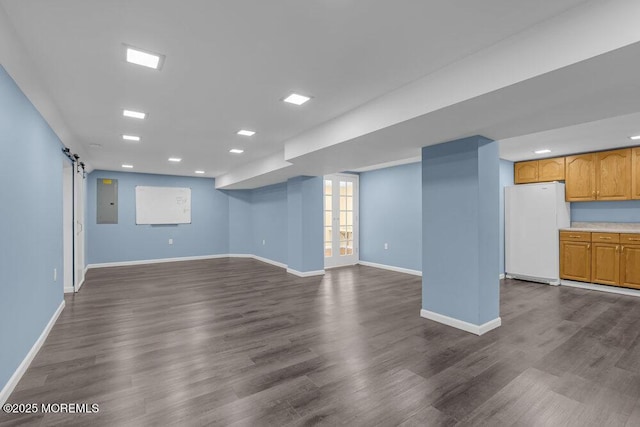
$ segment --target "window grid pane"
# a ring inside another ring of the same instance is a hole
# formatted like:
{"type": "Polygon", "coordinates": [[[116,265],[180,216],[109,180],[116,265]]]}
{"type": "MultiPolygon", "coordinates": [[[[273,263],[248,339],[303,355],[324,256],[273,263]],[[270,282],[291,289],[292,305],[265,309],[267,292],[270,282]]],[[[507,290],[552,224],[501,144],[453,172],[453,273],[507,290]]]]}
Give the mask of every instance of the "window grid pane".
{"type": "Polygon", "coordinates": [[[325,210],[331,211],[332,209],[332,196],[326,196],[325,199],[325,210]]]}

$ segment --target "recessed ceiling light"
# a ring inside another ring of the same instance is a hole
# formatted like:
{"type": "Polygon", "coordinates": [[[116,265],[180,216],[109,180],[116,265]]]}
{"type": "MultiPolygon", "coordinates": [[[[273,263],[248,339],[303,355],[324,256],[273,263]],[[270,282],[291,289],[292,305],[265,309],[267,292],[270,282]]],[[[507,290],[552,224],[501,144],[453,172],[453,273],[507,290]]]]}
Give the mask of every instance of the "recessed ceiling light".
{"type": "Polygon", "coordinates": [[[133,165],[127,164],[122,164],[121,167],[124,168],[130,169],[133,168],[133,165]]]}
{"type": "Polygon", "coordinates": [[[292,93],[282,101],[297,105],[301,105],[305,103],[311,99],[311,97],[306,96],[294,93],[292,93]]]}
{"type": "Polygon", "coordinates": [[[201,170],[196,170],[195,173],[198,174],[203,174],[206,172],[201,170]]]}
{"type": "Polygon", "coordinates": [[[240,154],[244,152],[244,150],[240,149],[232,149],[228,152],[235,154],[240,154]]]}
{"type": "Polygon", "coordinates": [[[552,151],[549,149],[540,149],[542,150],[537,150],[533,152],[536,154],[544,154],[549,153],[552,151]]]}
{"type": "Polygon", "coordinates": [[[168,161],[173,162],[179,162],[183,159],[179,158],[172,158],[174,157],[170,158],[169,157],[168,161]]]}
{"type": "Polygon", "coordinates": [[[236,133],[239,135],[246,136],[252,136],[256,133],[255,131],[247,130],[240,130],[236,133]]]}
{"type": "Polygon", "coordinates": [[[633,140],[640,140],[640,135],[635,135],[637,136],[631,136],[630,139],[633,140]]]}
{"type": "Polygon", "coordinates": [[[125,109],[124,111],[123,109],[123,116],[132,118],[141,119],[145,119],[146,117],[146,113],[142,112],[132,111],[134,110],[129,110],[125,109]]]}
{"type": "Polygon", "coordinates": [[[128,141],[134,141],[138,142],[140,141],[140,137],[139,136],[127,135],[122,135],[122,139],[128,141]]]}
{"type": "Polygon", "coordinates": [[[164,58],[163,55],[156,54],[151,52],[144,51],[137,48],[127,47],[126,52],[126,58],[127,62],[143,66],[154,69],[160,69],[164,58]]]}

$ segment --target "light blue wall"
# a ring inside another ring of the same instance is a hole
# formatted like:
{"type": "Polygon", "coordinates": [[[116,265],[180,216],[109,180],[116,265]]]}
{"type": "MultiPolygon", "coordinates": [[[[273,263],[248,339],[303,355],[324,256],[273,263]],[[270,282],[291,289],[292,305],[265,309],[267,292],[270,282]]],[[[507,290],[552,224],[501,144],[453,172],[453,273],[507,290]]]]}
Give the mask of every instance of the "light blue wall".
{"type": "Polygon", "coordinates": [[[62,167],[65,159],[61,152],[62,145],[56,135],[3,68],[0,65],[0,148],[4,160],[0,169],[0,180],[4,183],[0,187],[0,266],[0,389],[3,388],[34,344],[63,300],[62,167]],[[54,267],[58,273],[57,282],[53,276],[54,267]]]}
{"type": "Polygon", "coordinates": [[[324,270],[323,240],[323,179],[319,177],[301,177],[289,179],[287,185],[288,219],[288,268],[302,272],[324,270]]]}
{"type": "Polygon", "coordinates": [[[286,182],[252,190],[251,200],[253,231],[253,254],[275,261],[287,264],[287,242],[288,238],[287,217],[288,210],[287,201],[287,187],[286,182]]]}
{"type": "Polygon", "coordinates": [[[499,152],[499,143],[482,137],[476,137],[478,145],[478,200],[479,210],[478,225],[479,237],[478,241],[479,267],[478,279],[479,293],[479,325],[500,317],[500,284],[499,280],[500,262],[500,165],[499,152]]]}
{"type": "Polygon", "coordinates": [[[631,201],[592,202],[575,202],[571,203],[571,221],[584,222],[616,222],[627,223],[631,222],[640,223],[640,200],[633,200],[631,201]]]}
{"type": "Polygon", "coordinates": [[[229,198],[229,250],[230,254],[253,254],[253,223],[251,201],[252,190],[236,190],[234,191],[225,191],[229,198]]]}
{"type": "Polygon", "coordinates": [[[302,270],[295,268],[299,271],[316,271],[324,269],[323,234],[323,177],[304,177],[302,180],[302,190],[303,198],[302,215],[303,219],[302,242],[303,261],[302,270]]]}
{"type": "Polygon", "coordinates": [[[302,245],[303,222],[302,213],[303,202],[302,191],[302,185],[301,176],[287,180],[287,186],[288,230],[287,239],[288,267],[299,271],[298,267],[302,266],[303,262],[303,255],[301,251],[302,245]]]}
{"type": "MultiPolygon", "coordinates": [[[[213,179],[103,171],[93,171],[88,178],[88,199],[87,222],[88,260],[90,264],[221,254],[251,254],[289,265],[288,242],[290,231],[288,225],[288,203],[287,182],[251,190],[216,191],[213,179]],[[180,187],[190,187],[192,191],[192,224],[152,226],[135,224],[135,189],[137,185],[180,187]],[[101,178],[118,179],[119,224],[96,224],[96,181],[101,178]],[[174,242],[172,246],[167,243],[170,237],[174,242]]],[[[300,226],[291,230],[291,237],[300,241],[300,258],[293,261],[299,272],[323,269],[322,244],[322,178],[299,177],[294,180],[299,184],[300,216],[300,226]],[[301,250],[317,243],[317,250],[301,250]]]]}
{"type": "Polygon", "coordinates": [[[514,185],[514,163],[510,161],[500,159],[500,195],[499,193],[500,200],[499,204],[500,208],[499,217],[499,230],[500,234],[499,238],[500,246],[500,272],[502,275],[505,271],[505,216],[504,193],[504,187],[514,185]]]}
{"type": "Polygon", "coordinates": [[[422,307],[426,310],[474,324],[480,325],[499,317],[499,194],[500,190],[498,144],[483,137],[473,137],[465,139],[422,148],[422,248],[423,282],[422,307]]]}
{"type": "Polygon", "coordinates": [[[360,173],[360,258],[364,261],[422,271],[422,197],[421,162],[360,173]],[[384,243],[388,243],[388,250],[384,249],[384,243]]]}
{"type": "Polygon", "coordinates": [[[88,264],[209,255],[229,253],[229,201],[227,195],[215,189],[214,179],[105,171],[98,170],[91,173],[87,180],[87,191],[88,205],[87,218],[88,264]],[[137,185],[148,186],[181,187],[190,187],[192,200],[192,223],[173,225],[135,225],[135,189],[137,185]],[[118,179],[118,224],[96,224],[96,183],[99,178],[118,179]],[[169,238],[173,239],[173,245],[168,244],[169,238]]]}

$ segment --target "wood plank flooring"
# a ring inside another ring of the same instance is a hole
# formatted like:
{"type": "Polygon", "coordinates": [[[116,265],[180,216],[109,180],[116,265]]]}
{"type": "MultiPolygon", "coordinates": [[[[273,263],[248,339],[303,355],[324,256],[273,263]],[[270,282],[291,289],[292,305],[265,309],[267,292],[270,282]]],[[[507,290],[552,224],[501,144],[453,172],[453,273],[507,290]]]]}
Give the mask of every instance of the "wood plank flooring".
{"type": "Polygon", "coordinates": [[[98,414],[0,415],[0,426],[20,425],[111,426],[191,425],[260,426],[264,425],[437,426],[519,425],[640,426],[640,298],[514,281],[503,281],[501,296],[502,327],[479,337],[420,318],[421,280],[417,277],[361,266],[329,270],[324,277],[300,278],[286,274],[284,270],[250,259],[219,259],[90,270],[81,293],[66,297],[67,306],[32,365],[10,397],[9,403],[99,403],[98,414]]]}

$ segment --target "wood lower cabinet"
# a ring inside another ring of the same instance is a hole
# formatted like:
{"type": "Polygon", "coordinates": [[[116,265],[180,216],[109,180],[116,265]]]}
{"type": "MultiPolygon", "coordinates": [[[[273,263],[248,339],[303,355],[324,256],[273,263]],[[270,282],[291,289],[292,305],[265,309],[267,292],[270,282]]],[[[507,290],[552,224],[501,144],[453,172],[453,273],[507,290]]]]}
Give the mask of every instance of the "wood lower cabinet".
{"type": "Polygon", "coordinates": [[[585,242],[566,240],[560,240],[560,278],[564,279],[589,282],[591,278],[591,242],[585,242]]]}
{"type": "Polygon", "coordinates": [[[566,157],[566,201],[590,201],[596,199],[596,181],[595,177],[596,155],[592,153],[570,156],[566,157]]]}
{"type": "Polygon", "coordinates": [[[640,233],[627,233],[575,232],[562,230],[560,234],[560,278],[569,280],[640,289],[640,233]]]}
{"type": "Polygon", "coordinates": [[[616,243],[601,243],[597,242],[592,244],[592,259],[591,282],[600,284],[613,285],[618,285],[620,280],[620,245],[616,243]]]}
{"type": "Polygon", "coordinates": [[[620,285],[626,287],[640,289],[640,245],[622,245],[620,267],[620,285]]]}
{"type": "Polygon", "coordinates": [[[630,148],[596,153],[596,165],[595,169],[596,175],[596,200],[627,200],[631,199],[631,179],[632,153],[630,148]]]}

